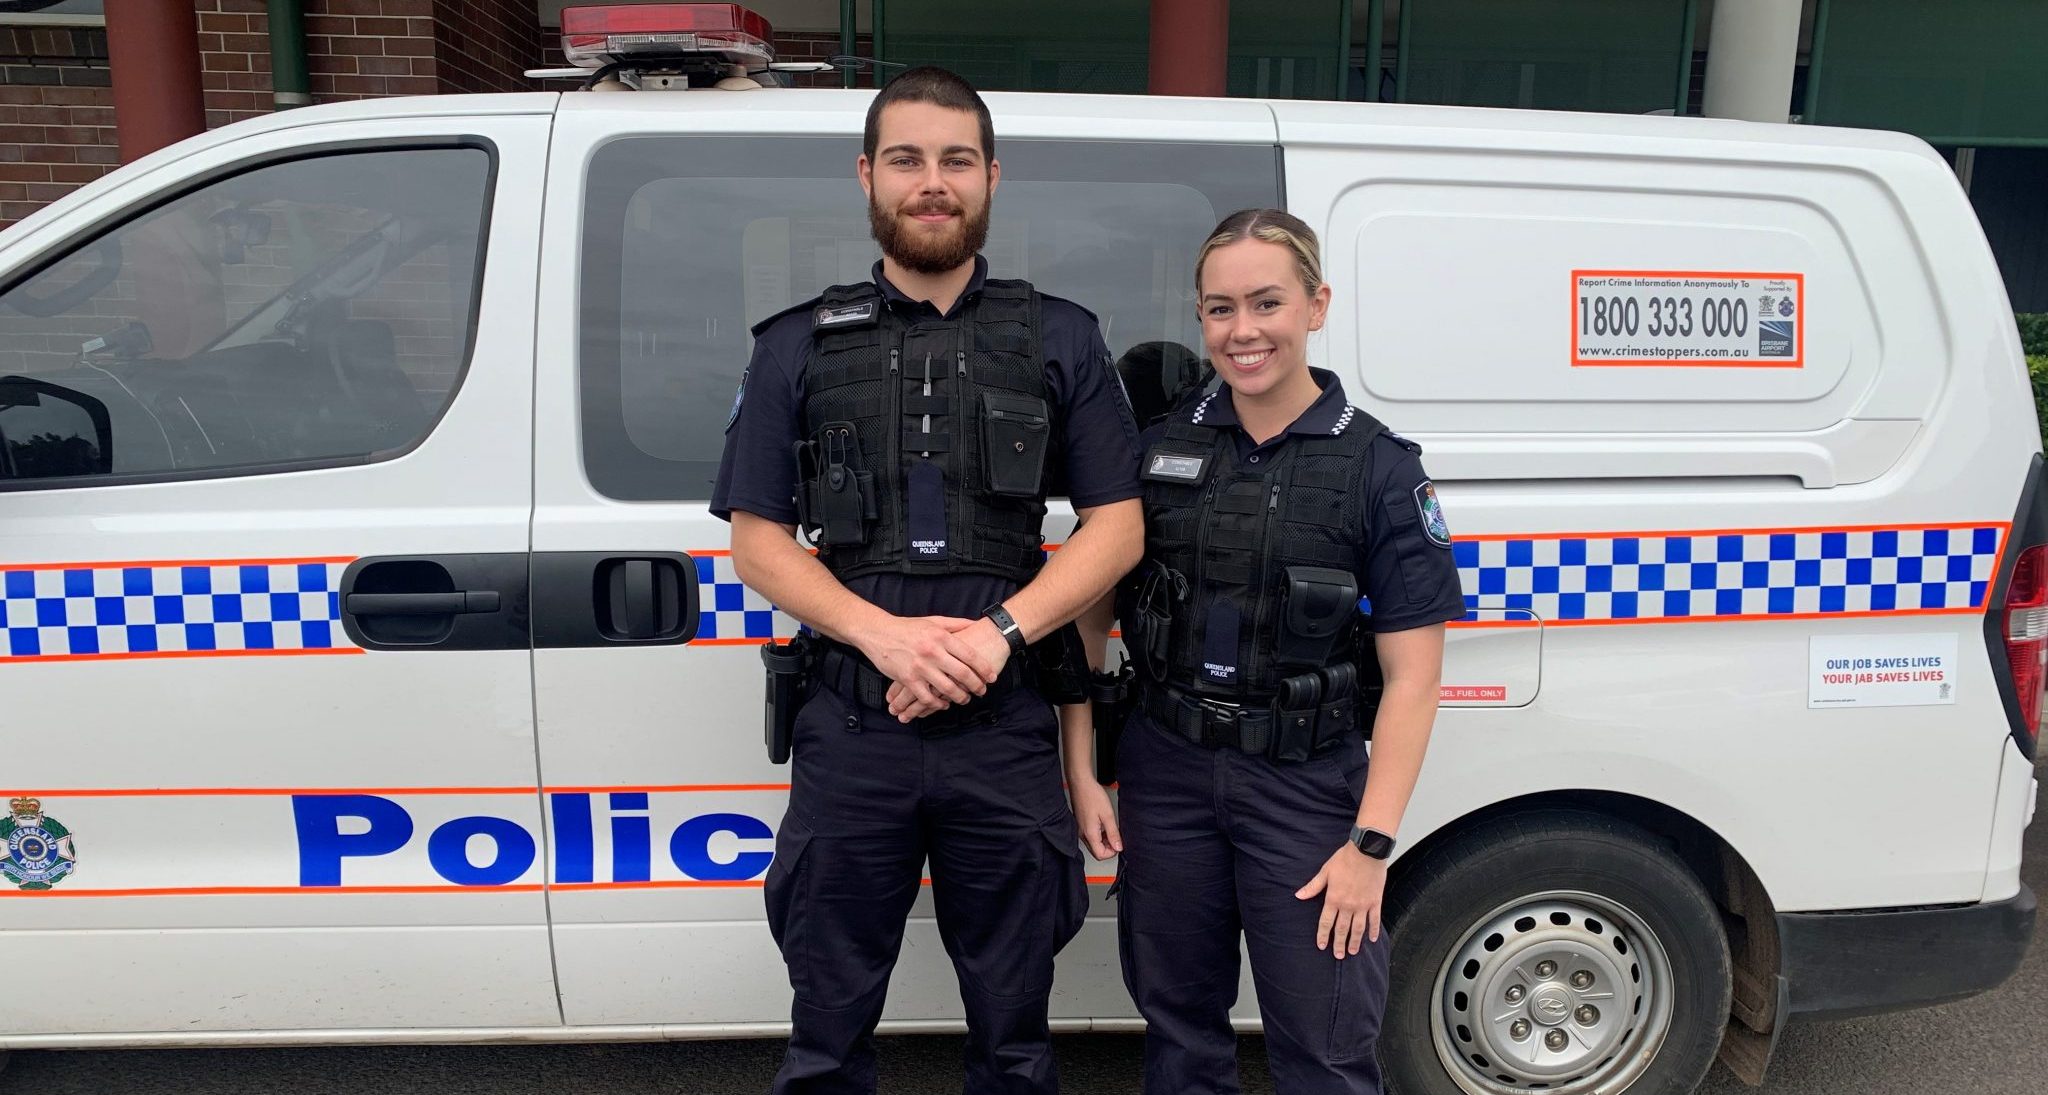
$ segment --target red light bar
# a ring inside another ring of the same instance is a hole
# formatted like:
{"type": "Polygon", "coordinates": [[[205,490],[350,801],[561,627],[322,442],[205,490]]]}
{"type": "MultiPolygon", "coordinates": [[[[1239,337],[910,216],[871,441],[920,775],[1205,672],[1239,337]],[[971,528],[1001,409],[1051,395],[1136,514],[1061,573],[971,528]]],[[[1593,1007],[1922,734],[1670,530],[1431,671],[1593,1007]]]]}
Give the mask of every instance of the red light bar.
{"type": "Polygon", "coordinates": [[[597,68],[631,59],[651,63],[658,60],[717,55],[730,64],[763,66],[773,59],[772,27],[762,16],[734,3],[680,3],[571,7],[562,10],[562,45],[568,61],[580,67],[597,68]]]}

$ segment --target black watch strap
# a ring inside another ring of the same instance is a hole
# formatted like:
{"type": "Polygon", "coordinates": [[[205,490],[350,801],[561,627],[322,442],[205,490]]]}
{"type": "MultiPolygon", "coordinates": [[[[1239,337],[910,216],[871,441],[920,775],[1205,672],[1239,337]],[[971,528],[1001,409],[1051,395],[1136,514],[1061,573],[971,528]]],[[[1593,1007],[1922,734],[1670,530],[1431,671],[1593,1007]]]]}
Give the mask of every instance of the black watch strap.
{"type": "Polygon", "coordinates": [[[1390,857],[1396,845],[1395,839],[1390,835],[1373,828],[1354,826],[1350,831],[1348,842],[1362,854],[1370,858],[1384,861],[1390,857]]]}
{"type": "Polygon", "coordinates": [[[1013,656],[1022,654],[1028,646],[1021,627],[1000,603],[996,603],[983,610],[981,615],[994,623],[1007,642],[1013,656]]]}

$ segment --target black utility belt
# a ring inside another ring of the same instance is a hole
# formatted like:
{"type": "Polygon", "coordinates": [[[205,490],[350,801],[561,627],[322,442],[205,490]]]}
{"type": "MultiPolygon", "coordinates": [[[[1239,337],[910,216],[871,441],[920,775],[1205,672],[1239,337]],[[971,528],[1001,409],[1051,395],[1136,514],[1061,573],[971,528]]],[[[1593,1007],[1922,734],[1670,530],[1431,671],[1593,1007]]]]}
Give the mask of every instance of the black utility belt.
{"type": "Polygon", "coordinates": [[[1143,710],[1162,727],[1207,748],[1229,748],[1283,762],[1302,762],[1336,743],[1358,736],[1361,729],[1354,667],[1346,663],[1289,680],[1289,684],[1313,679],[1315,688],[1302,683],[1266,701],[1224,701],[1158,684],[1144,684],[1140,702],[1143,710]]]}
{"type": "MultiPolygon", "coordinates": [[[[972,697],[967,703],[955,705],[915,721],[920,733],[939,733],[991,720],[1002,698],[1013,690],[1034,684],[1029,660],[1012,659],[983,695],[972,697]]],[[[894,682],[851,646],[820,637],[815,639],[823,655],[839,658],[851,663],[854,698],[864,709],[888,711],[888,692],[894,682]]],[[[833,668],[827,666],[820,677],[828,681],[834,678],[833,668]]]]}

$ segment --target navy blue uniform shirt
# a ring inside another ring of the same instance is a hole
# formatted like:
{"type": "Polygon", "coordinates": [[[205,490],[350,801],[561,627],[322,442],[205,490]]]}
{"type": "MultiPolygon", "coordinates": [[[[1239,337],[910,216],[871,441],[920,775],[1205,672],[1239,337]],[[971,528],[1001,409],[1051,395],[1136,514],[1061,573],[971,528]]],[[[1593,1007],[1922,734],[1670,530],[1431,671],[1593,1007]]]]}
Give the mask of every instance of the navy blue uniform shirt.
{"type": "MultiPolygon", "coordinates": [[[[1047,295],[1040,310],[1040,343],[1050,398],[1064,427],[1064,479],[1074,508],[1082,509],[1138,497],[1138,433],[1113,372],[1110,356],[1094,316],[1072,302],[1047,295]]],[[[811,315],[806,311],[783,316],[759,335],[736,403],[710,505],[712,514],[729,521],[733,510],[745,511],[781,524],[796,524],[794,444],[800,439],[804,380],[813,349],[811,315]]],[[[874,573],[847,581],[850,591],[898,616],[939,615],[970,618],[1016,591],[1014,582],[986,574],[922,576],[874,573]]],[[[884,277],[879,261],[871,274],[889,307],[908,323],[953,319],[980,292],[987,277],[987,261],[977,255],[972,276],[952,310],[942,315],[928,302],[910,299],[884,277]]]]}
{"type": "MultiPolygon", "coordinates": [[[[1421,462],[1419,445],[1386,431],[1376,437],[1368,454],[1372,464],[1367,486],[1366,570],[1363,590],[1371,605],[1370,626],[1375,633],[1391,633],[1464,618],[1466,611],[1461,585],[1440,510],[1432,517],[1435,494],[1421,462]]],[[[1256,443],[1240,424],[1227,386],[1205,398],[1199,424],[1227,430],[1235,440],[1240,465],[1252,468],[1273,457],[1291,436],[1329,436],[1350,425],[1354,416],[1338,378],[1326,370],[1310,369],[1322,393],[1292,424],[1262,444],[1256,443]]],[[[1148,450],[1164,436],[1164,423],[1149,427],[1142,436],[1142,450],[1148,450]]]]}

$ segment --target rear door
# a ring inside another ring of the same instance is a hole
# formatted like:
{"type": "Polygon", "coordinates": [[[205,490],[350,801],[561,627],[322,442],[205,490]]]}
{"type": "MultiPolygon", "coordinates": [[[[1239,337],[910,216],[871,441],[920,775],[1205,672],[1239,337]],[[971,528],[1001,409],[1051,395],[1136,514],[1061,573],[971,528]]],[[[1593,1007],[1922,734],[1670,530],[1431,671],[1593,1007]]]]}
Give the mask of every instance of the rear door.
{"type": "MultiPolygon", "coordinates": [[[[776,95],[569,96],[551,159],[549,235],[542,299],[578,303],[542,315],[534,543],[537,586],[562,591],[536,599],[536,700],[554,874],[552,911],[565,1017],[570,1024],[786,1022],[789,994],[759,895],[789,779],[763,755],[761,644],[795,625],[739,582],[730,564],[728,527],[706,508],[737,386],[751,350],[750,325],[835,283],[866,279],[876,258],[854,169],[866,95],[803,95],[800,113],[776,95]]],[[[1278,177],[1270,114],[1254,104],[1207,104],[1199,127],[1164,103],[991,95],[1003,168],[986,255],[996,276],[1022,277],[1098,312],[1112,353],[1149,359],[1149,376],[1199,358],[1191,263],[1204,234],[1228,211],[1277,201],[1278,177]]],[[[921,900],[889,999],[891,1019],[957,1019],[955,978],[921,900]]],[[[1109,922],[1097,919],[1065,958],[1056,1015],[1127,1015],[1109,922]]],[[[1046,534],[1055,543],[1071,530],[1072,512],[1056,506],[1046,534]]],[[[1098,895],[1114,867],[1094,865],[1098,895]]]]}
{"type": "Polygon", "coordinates": [[[338,121],[215,143],[84,201],[0,253],[0,769],[11,841],[0,850],[0,964],[19,991],[2,1027],[9,1035],[512,1026],[558,1023],[542,893],[526,612],[533,298],[539,191],[548,115],[338,121]]]}

